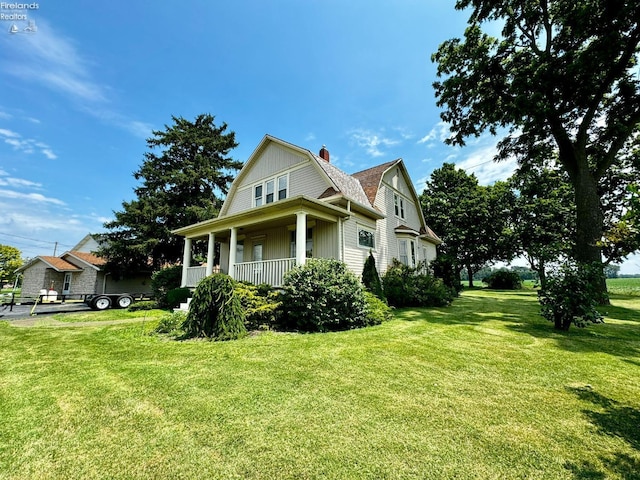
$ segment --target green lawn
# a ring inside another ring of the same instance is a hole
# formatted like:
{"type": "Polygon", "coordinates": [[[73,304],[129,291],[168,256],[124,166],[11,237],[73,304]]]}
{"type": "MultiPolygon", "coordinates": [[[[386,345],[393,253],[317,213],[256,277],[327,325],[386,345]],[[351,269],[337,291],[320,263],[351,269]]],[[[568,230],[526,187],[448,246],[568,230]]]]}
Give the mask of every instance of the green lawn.
{"type": "Polygon", "coordinates": [[[397,311],[396,320],[377,327],[332,334],[263,334],[224,344],[202,341],[177,342],[149,335],[152,321],[116,326],[16,328],[0,322],[0,479],[92,479],[171,478],[198,479],[351,478],[392,479],[495,478],[640,479],[640,297],[614,296],[604,325],[557,334],[539,315],[534,291],[525,290],[511,293],[471,290],[445,309],[397,311]]]}

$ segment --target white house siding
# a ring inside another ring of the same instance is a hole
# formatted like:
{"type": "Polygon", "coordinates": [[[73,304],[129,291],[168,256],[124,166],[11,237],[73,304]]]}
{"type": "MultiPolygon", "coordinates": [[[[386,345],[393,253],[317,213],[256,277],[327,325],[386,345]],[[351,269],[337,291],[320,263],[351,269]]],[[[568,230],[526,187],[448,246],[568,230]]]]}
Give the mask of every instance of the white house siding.
{"type": "Polygon", "coordinates": [[[230,200],[230,204],[226,213],[229,215],[244,211],[252,208],[252,191],[251,187],[248,187],[235,191],[233,196],[230,200]]]}
{"type": "MultiPolygon", "coordinates": [[[[375,200],[375,206],[386,214],[386,218],[378,222],[378,227],[381,238],[381,247],[377,257],[377,267],[382,274],[391,263],[393,259],[399,259],[399,251],[398,238],[395,233],[395,228],[402,225],[409,227],[416,231],[420,231],[421,225],[420,212],[420,205],[416,203],[410,188],[400,170],[395,168],[385,174],[375,200]],[[394,195],[398,195],[403,199],[405,216],[404,220],[395,214],[395,206],[394,195]]],[[[416,254],[416,261],[427,260],[433,260],[436,256],[436,249],[435,245],[413,237],[405,236],[405,240],[413,240],[417,249],[416,254]]]]}
{"type": "Polygon", "coordinates": [[[308,160],[308,159],[282,146],[271,143],[261,154],[260,158],[255,161],[249,171],[243,173],[242,183],[237,187],[241,188],[245,186],[251,185],[259,181],[289,169],[300,163],[308,160]]]}
{"type": "Polygon", "coordinates": [[[226,216],[251,209],[253,205],[253,187],[257,184],[266,180],[287,174],[289,175],[287,197],[293,197],[299,195],[305,195],[317,198],[330,186],[326,179],[322,176],[317,167],[311,164],[308,158],[299,156],[286,149],[272,144],[267,147],[260,158],[255,161],[249,171],[245,172],[241,181],[235,191],[225,212],[226,216]]]}
{"type": "Polygon", "coordinates": [[[382,181],[382,185],[378,193],[376,200],[376,205],[386,213],[388,219],[392,220],[393,228],[401,225],[405,225],[419,231],[421,226],[421,221],[419,213],[421,206],[414,201],[411,187],[407,183],[399,168],[393,168],[384,175],[382,181]],[[401,219],[395,215],[394,194],[398,194],[404,201],[405,218],[401,219]],[[382,199],[384,204],[379,204],[382,199]]]}
{"type": "Polygon", "coordinates": [[[338,229],[338,224],[322,221],[318,221],[313,228],[313,256],[317,258],[328,258],[339,259],[338,229]]]}
{"type": "Polygon", "coordinates": [[[373,220],[358,214],[354,214],[348,220],[343,223],[344,247],[344,261],[354,273],[360,276],[369,253],[370,249],[358,246],[358,230],[360,226],[376,231],[375,240],[375,248],[373,251],[379,273],[383,273],[387,268],[380,268],[380,260],[386,247],[381,245],[380,232],[376,228],[376,222],[373,220]]]}
{"type": "Polygon", "coordinates": [[[318,167],[313,165],[309,162],[304,167],[292,170],[289,175],[289,197],[293,197],[299,195],[305,195],[314,198],[318,198],[330,185],[322,174],[319,172],[318,167]]]}
{"type": "MultiPolygon", "coordinates": [[[[242,259],[238,258],[236,262],[253,262],[252,256],[254,244],[262,244],[262,260],[270,260],[286,258],[292,258],[291,249],[291,238],[295,229],[295,224],[289,226],[253,232],[245,236],[239,236],[238,241],[244,244],[244,255],[242,259]]],[[[337,224],[318,220],[308,226],[312,229],[313,243],[313,256],[320,258],[339,258],[338,243],[337,224]]],[[[225,255],[226,265],[228,265],[228,255],[225,255]]],[[[223,246],[228,250],[228,243],[223,246]]]]}

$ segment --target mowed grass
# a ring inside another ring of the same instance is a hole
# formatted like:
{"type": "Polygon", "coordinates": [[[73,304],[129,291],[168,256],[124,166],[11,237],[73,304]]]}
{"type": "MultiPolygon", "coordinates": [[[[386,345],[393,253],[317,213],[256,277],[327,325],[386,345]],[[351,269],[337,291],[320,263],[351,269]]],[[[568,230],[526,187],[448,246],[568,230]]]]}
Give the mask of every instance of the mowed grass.
{"type": "Polygon", "coordinates": [[[398,479],[489,478],[640,479],[640,299],[614,295],[605,324],[559,334],[540,316],[534,291],[506,292],[474,290],[466,292],[449,308],[397,310],[395,320],[377,327],[338,333],[305,335],[268,333],[226,343],[199,341],[176,342],[150,335],[151,322],[104,327],[22,328],[0,324],[0,479],[108,478],[112,479],[205,478],[219,479],[342,478],[398,479]]]}

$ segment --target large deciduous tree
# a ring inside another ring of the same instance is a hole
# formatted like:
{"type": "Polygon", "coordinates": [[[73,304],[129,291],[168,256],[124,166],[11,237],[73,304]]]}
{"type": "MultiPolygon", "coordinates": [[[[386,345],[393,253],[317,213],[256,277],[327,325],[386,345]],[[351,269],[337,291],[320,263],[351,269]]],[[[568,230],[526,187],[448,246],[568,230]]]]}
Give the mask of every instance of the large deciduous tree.
{"type": "Polygon", "coordinates": [[[439,247],[438,255],[454,269],[455,278],[459,279],[460,273],[463,269],[468,273],[469,287],[473,286],[473,275],[488,263],[497,260],[509,260],[512,256],[513,250],[509,228],[514,196],[506,184],[499,182],[490,187],[480,186],[475,176],[457,168],[452,164],[446,163],[440,168],[433,171],[420,198],[422,208],[427,224],[441,235],[443,242],[439,247]]]}
{"type": "Polygon", "coordinates": [[[531,164],[518,169],[508,181],[517,194],[517,198],[514,211],[514,222],[513,227],[519,253],[526,257],[532,270],[536,271],[542,287],[546,285],[546,267],[562,257],[570,257],[573,249],[572,240],[575,229],[575,210],[571,188],[562,171],[549,165],[539,164],[531,164]]]}
{"type": "Polygon", "coordinates": [[[0,245],[0,282],[4,281],[11,282],[15,280],[15,270],[23,265],[23,262],[21,258],[21,253],[19,249],[8,245],[0,245]]]}
{"type": "Polygon", "coordinates": [[[135,179],[141,181],[141,185],[134,189],[137,199],[123,202],[123,210],[115,213],[115,220],[104,223],[109,232],[104,235],[103,248],[98,252],[108,260],[111,271],[123,274],[143,270],[156,270],[164,266],[178,262],[182,259],[183,245],[179,238],[171,234],[171,230],[214,217],[221,206],[222,196],[226,194],[235,170],[240,169],[243,164],[228,157],[230,151],[237,146],[234,131],[227,132],[227,123],[216,127],[213,115],[201,114],[192,122],[180,117],[172,117],[173,125],[165,127],[165,131],[153,131],[153,136],[146,141],[149,151],[145,153],[142,165],[134,174],[135,179]]]}
{"type": "MultiPolygon", "coordinates": [[[[499,146],[501,156],[516,155],[523,164],[529,161],[531,151],[549,144],[557,151],[559,163],[568,175],[574,191],[576,210],[575,259],[582,263],[601,262],[601,241],[604,220],[598,188],[599,181],[638,132],[640,119],[640,80],[637,72],[640,37],[640,2],[632,0],[457,0],[456,9],[470,8],[471,12],[463,39],[451,39],[442,44],[432,58],[438,65],[438,75],[443,79],[434,83],[439,106],[445,107],[440,117],[451,125],[450,143],[463,145],[466,137],[479,135],[487,130],[495,134],[501,128],[507,128],[509,133],[499,146]],[[496,37],[486,31],[499,32],[496,37]]],[[[601,288],[606,288],[602,279],[601,288]]]]}

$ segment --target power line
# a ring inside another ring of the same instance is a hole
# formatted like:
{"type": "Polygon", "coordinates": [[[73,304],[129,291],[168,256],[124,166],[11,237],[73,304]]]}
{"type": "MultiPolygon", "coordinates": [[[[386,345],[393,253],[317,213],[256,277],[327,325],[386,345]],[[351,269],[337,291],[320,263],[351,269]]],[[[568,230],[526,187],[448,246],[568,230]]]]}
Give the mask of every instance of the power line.
{"type": "Polygon", "coordinates": [[[58,242],[52,241],[48,241],[11,234],[0,232],[0,235],[26,240],[30,242],[34,242],[36,243],[26,244],[23,242],[15,242],[23,245],[27,245],[31,247],[45,248],[48,245],[56,245],[69,247],[73,247],[73,245],[66,244],[62,244],[58,242]],[[44,246],[43,244],[48,244],[44,246]]]}

